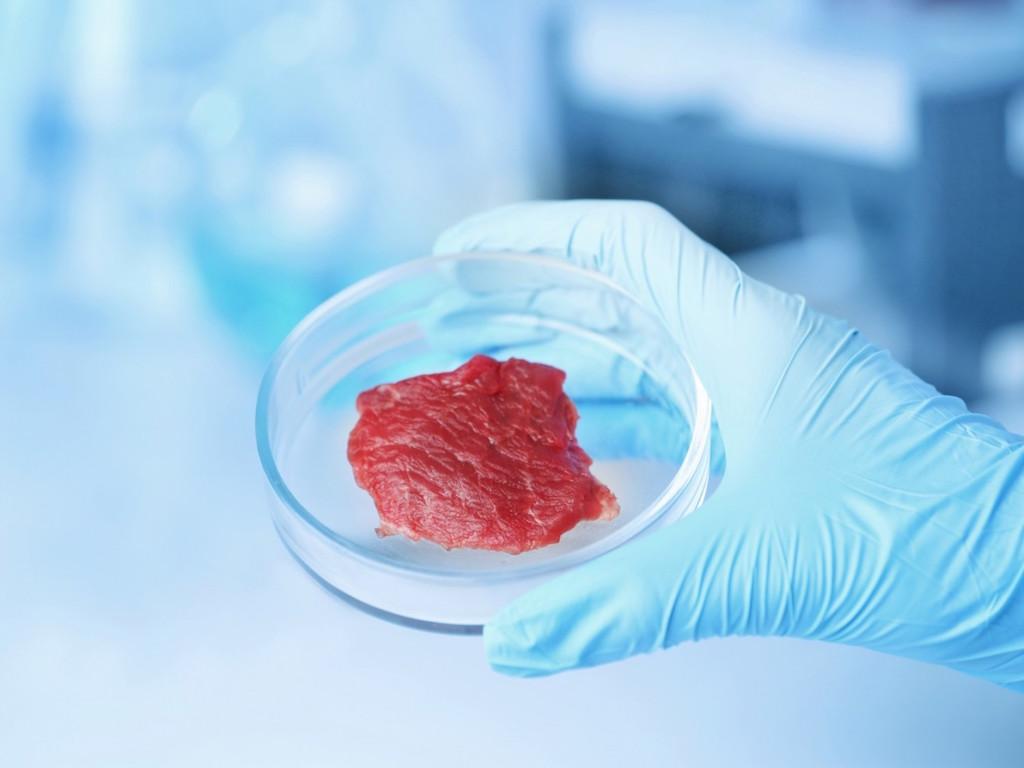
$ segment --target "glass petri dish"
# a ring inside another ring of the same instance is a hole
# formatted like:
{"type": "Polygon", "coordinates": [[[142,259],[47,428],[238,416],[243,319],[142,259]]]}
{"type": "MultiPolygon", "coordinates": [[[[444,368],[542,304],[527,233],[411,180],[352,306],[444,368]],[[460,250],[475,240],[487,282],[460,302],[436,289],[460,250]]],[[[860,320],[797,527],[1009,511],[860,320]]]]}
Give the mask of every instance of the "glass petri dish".
{"type": "Polygon", "coordinates": [[[515,253],[477,253],[434,256],[406,263],[359,282],[321,305],[303,320],[281,345],[264,376],[257,404],[256,433],[259,456],[269,484],[272,517],[281,539],[300,564],[323,586],[363,610],[401,624],[443,632],[474,633],[507,602],[536,585],[694,511],[705,497],[709,472],[711,404],[699,379],[660,319],[606,277],[553,258],[515,253]],[[576,437],[594,460],[592,472],[618,495],[622,512],[613,522],[583,522],[554,545],[517,555],[465,549],[446,550],[430,542],[376,536],[378,518],[371,497],[356,485],[345,453],[349,431],[356,422],[355,399],[359,392],[383,382],[455,368],[477,352],[503,359],[513,356],[558,366],[567,372],[565,388],[581,413],[576,437]]]}

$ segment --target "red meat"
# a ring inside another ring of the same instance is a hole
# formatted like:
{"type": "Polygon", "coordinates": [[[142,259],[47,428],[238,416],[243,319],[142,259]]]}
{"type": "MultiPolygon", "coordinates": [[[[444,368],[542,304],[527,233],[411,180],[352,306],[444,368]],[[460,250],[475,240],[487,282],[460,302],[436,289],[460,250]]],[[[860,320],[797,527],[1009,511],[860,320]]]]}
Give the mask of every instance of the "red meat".
{"type": "Polygon", "coordinates": [[[504,363],[479,354],[454,371],[420,376],[366,390],[356,398],[360,418],[349,436],[348,455],[358,485],[372,494],[381,522],[378,535],[402,534],[413,540],[428,539],[448,549],[463,547],[518,553],[558,542],[563,534],[583,520],[610,520],[620,512],[614,494],[590,474],[591,460],[574,438],[578,412],[562,389],[565,373],[553,367],[513,358],[504,363]]]}

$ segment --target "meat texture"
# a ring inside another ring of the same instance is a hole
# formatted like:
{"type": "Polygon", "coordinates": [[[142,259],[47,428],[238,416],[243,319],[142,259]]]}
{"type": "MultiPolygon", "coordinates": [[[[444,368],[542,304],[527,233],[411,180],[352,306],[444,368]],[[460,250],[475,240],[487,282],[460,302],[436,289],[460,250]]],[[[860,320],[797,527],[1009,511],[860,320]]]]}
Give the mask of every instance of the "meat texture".
{"type": "Polygon", "coordinates": [[[562,389],[566,374],[557,368],[513,358],[503,362],[479,354],[454,371],[420,376],[366,390],[357,397],[359,419],[348,439],[348,456],[358,484],[372,495],[380,518],[379,536],[401,534],[413,540],[427,539],[447,548],[472,548],[517,553],[553,544],[582,520],[610,520],[620,512],[614,494],[589,473],[592,461],[574,438],[579,413],[562,389]]]}

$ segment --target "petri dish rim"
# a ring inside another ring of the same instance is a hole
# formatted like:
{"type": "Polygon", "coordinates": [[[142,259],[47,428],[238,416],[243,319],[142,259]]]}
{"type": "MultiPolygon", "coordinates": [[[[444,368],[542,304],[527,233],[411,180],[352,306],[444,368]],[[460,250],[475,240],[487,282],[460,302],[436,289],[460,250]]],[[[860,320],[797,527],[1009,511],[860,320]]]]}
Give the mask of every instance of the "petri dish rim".
{"type": "Polygon", "coordinates": [[[711,402],[689,359],[684,358],[693,378],[695,401],[690,444],[679,468],[659,495],[630,523],[609,536],[549,561],[519,568],[513,567],[468,572],[430,568],[385,558],[337,533],[302,504],[286,482],[279,468],[270,439],[269,426],[271,397],[281,368],[286,359],[313,331],[328,316],[388,286],[445,263],[453,264],[496,259],[557,270],[598,283],[643,307],[638,298],[601,273],[580,267],[552,256],[513,252],[474,252],[434,255],[411,260],[371,275],[342,290],[316,307],[298,323],[279,346],[268,365],[260,385],[255,416],[257,450],[261,466],[273,492],[288,511],[304,525],[367,566],[414,574],[418,577],[477,584],[483,582],[529,578],[565,570],[609,551],[637,536],[657,521],[684,492],[699,470],[702,456],[709,450],[711,423],[711,402]]]}

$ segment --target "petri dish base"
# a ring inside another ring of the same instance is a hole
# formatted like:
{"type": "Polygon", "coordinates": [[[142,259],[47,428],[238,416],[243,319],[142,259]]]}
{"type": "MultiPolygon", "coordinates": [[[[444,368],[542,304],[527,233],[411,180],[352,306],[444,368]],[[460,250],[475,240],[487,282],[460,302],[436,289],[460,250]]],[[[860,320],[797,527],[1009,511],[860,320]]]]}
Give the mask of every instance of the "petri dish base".
{"type": "Polygon", "coordinates": [[[540,583],[695,510],[707,489],[711,406],[701,384],[660,320],[605,277],[552,258],[523,254],[448,254],[412,261],[357,283],[313,311],[280,346],[263,379],[256,414],[257,446],[267,479],[273,521],[287,548],[320,584],[362,610],[398,623],[435,631],[472,634],[508,601],[540,583]],[[623,511],[613,522],[583,522],[552,546],[518,555],[464,549],[446,550],[430,542],[376,536],[377,514],[370,496],[356,486],[346,458],[347,436],[357,417],[353,403],[358,392],[382,382],[453,368],[478,352],[502,359],[514,356],[558,366],[567,372],[566,390],[581,412],[577,438],[594,459],[593,472],[617,494],[623,511]]]}

